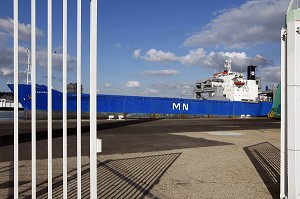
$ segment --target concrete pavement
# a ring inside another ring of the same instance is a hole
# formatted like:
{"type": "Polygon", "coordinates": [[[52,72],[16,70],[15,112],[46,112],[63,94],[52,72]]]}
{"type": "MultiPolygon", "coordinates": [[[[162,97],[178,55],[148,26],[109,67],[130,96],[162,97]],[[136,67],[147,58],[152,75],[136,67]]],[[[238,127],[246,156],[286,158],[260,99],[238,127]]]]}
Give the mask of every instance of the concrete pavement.
{"type": "MultiPolygon", "coordinates": [[[[108,121],[99,121],[98,130],[98,137],[103,139],[103,153],[98,155],[98,193],[101,198],[248,198],[279,198],[279,167],[280,121],[262,118],[244,119],[204,119],[142,120],[108,121]]],[[[0,182],[0,198],[12,197],[13,177],[13,158],[12,131],[13,123],[6,123],[0,126],[0,171],[2,176],[0,182]]],[[[31,194],[31,186],[30,179],[31,175],[30,128],[28,121],[20,121],[20,196],[25,197],[31,194]]],[[[46,121],[38,121],[38,158],[37,162],[38,196],[42,198],[47,196],[47,146],[46,121]]],[[[68,146],[69,195],[72,199],[76,193],[76,121],[68,121],[68,146]]],[[[54,179],[54,196],[59,198],[61,193],[62,154],[61,121],[54,121],[54,157],[53,161],[54,179]]],[[[83,176],[83,197],[88,199],[89,159],[89,137],[88,122],[83,122],[82,146],[83,176]]]]}

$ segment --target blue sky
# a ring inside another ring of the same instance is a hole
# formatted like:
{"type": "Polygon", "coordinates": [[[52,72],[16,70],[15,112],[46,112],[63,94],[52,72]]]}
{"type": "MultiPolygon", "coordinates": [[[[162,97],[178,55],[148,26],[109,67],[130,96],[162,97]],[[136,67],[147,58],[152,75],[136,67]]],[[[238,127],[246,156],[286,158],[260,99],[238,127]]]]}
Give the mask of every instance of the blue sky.
{"type": "MultiPolygon", "coordinates": [[[[98,88],[100,93],[111,94],[155,96],[193,98],[193,85],[196,80],[205,78],[222,69],[226,59],[230,58],[233,62],[233,70],[245,72],[248,64],[258,65],[258,74],[262,77],[263,85],[276,85],[280,78],[280,30],[284,23],[284,16],[290,0],[232,0],[220,1],[184,0],[98,0],[98,88]]],[[[5,84],[9,81],[13,82],[13,0],[1,0],[0,5],[0,90],[4,91],[8,90],[5,84]]],[[[37,7],[37,81],[40,84],[47,84],[47,0],[38,0],[37,7]]],[[[53,0],[53,71],[54,88],[62,91],[62,0],[53,0]]],[[[26,49],[30,47],[30,0],[22,0],[19,5],[20,69],[20,82],[25,82],[26,56],[26,49]]],[[[68,0],[68,82],[76,82],[76,0],[68,0]]],[[[82,61],[82,74],[84,91],[89,92],[89,0],[83,0],[82,61]]]]}

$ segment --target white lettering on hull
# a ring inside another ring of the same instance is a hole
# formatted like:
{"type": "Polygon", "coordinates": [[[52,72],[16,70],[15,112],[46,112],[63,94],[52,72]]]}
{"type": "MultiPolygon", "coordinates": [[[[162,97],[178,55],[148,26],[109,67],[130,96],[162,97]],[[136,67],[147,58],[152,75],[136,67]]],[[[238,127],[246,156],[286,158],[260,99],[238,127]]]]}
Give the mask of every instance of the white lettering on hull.
{"type": "Polygon", "coordinates": [[[183,111],[186,110],[187,112],[189,108],[188,104],[184,104],[183,102],[182,107],[180,103],[175,104],[177,103],[173,103],[173,110],[181,110],[181,106],[183,111]]]}

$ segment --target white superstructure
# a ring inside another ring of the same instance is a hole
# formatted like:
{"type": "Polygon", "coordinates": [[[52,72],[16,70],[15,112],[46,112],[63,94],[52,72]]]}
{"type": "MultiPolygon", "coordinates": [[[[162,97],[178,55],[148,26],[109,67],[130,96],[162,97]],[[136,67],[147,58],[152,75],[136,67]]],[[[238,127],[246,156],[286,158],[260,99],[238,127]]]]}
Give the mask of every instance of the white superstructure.
{"type": "MultiPolygon", "coordinates": [[[[222,72],[216,73],[208,79],[197,81],[195,85],[194,91],[196,95],[197,99],[216,100],[241,101],[258,102],[258,83],[256,79],[250,79],[246,80],[243,74],[241,73],[231,71],[231,60],[227,60],[224,66],[226,69],[222,72]]],[[[255,71],[251,71],[254,73],[252,74],[255,78],[255,71]]]]}
{"type": "MultiPolygon", "coordinates": [[[[14,102],[10,100],[4,99],[0,99],[0,110],[3,109],[9,108],[13,108],[14,106],[14,102]]],[[[19,108],[23,108],[21,104],[19,102],[19,108]]]]}

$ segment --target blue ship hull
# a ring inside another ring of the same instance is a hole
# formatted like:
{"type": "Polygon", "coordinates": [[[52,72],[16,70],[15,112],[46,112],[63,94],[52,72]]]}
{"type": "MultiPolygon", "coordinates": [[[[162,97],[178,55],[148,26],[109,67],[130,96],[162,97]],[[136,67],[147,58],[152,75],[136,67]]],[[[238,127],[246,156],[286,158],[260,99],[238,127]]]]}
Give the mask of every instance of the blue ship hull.
{"type": "MultiPolygon", "coordinates": [[[[176,114],[199,115],[230,116],[250,115],[253,116],[267,116],[272,107],[272,103],[268,102],[253,103],[229,101],[212,101],[176,98],[151,97],[133,96],[109,95],[97,94],[97,112],[102,113],[146,114],[176,114]]],[[[21,103],[25,110],[31,110],[31,85],[19,84],[19,102],[21,103]]],[[[47,110],[47,86],[43,85],[36,85],[36,96],[37,100],[36,107],[37,110],[47,110]]],[[[52,93],[53,111],[62,111],[62,93],[56,90],[52,89],[52,93]]],[[[68,112],[75,112],[77,109],[77,95],[73,93],[67,93],[67,108],[68,112]]],[[[82,112],[90,112],[90,98],[89,94],[82,94],[81,98],[82,102],[81,106],[82,112]]],[[[13,93],[14,91],[14,84],[7,84],[13,93]]]]}

